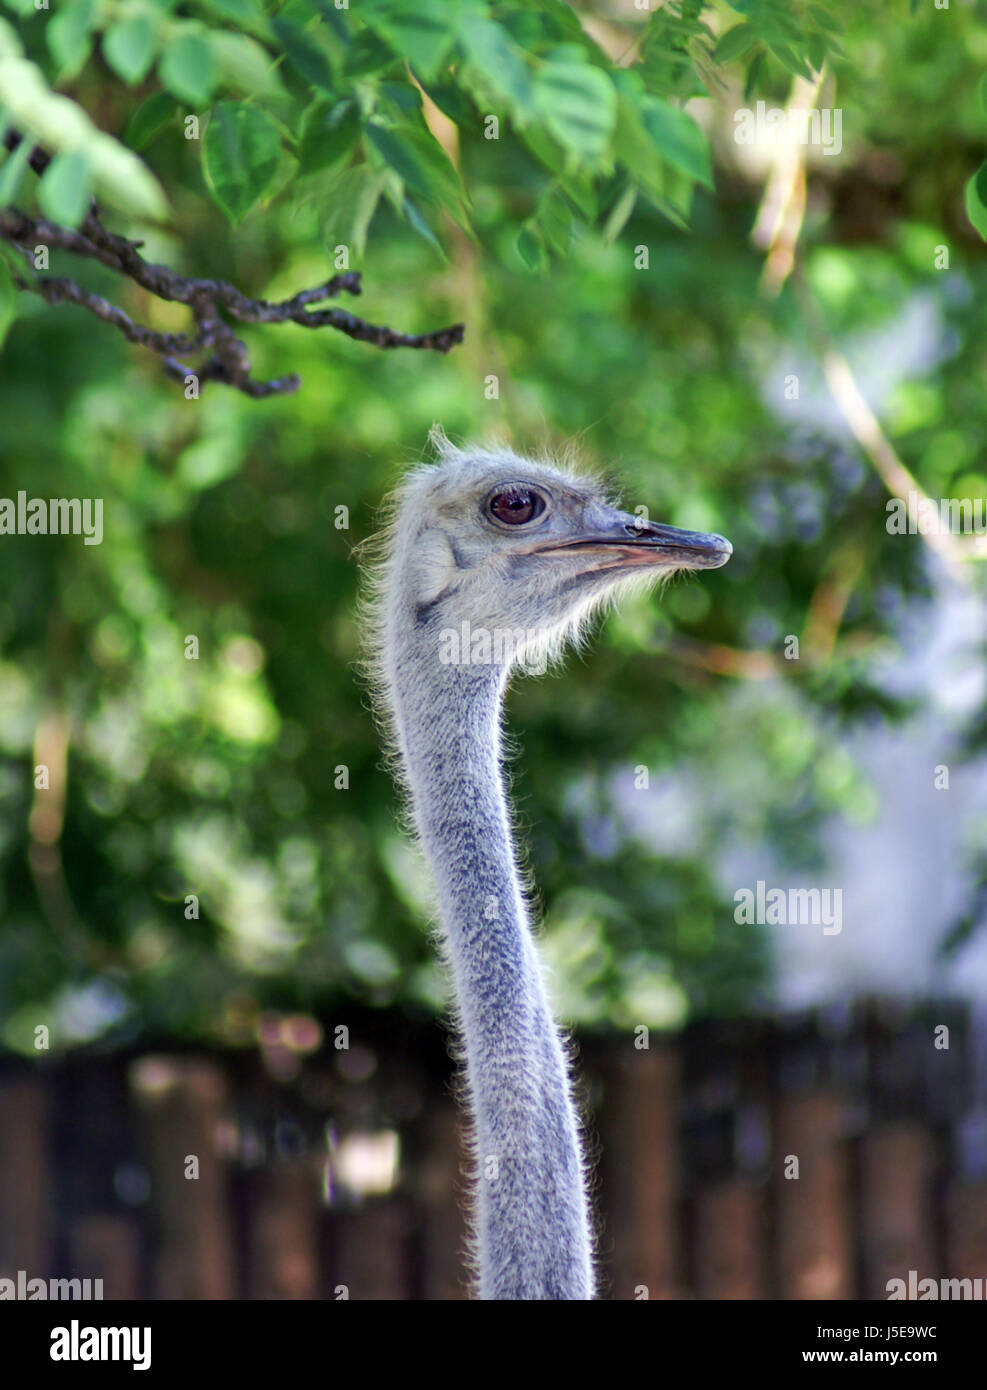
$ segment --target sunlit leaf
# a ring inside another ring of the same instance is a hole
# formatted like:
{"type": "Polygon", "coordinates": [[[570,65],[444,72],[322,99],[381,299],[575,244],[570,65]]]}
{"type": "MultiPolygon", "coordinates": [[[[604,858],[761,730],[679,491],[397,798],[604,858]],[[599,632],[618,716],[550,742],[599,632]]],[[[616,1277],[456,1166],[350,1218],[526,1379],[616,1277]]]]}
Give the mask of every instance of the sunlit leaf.
{"type": "Polygon", "coordinates": [[[417,0],[413,8],[394,0],[359,0],[360,16],[388,46],[407,59],[423,81],[427,82],[436,76],[455,39],[459,5],[458,0],[417,0]]]}
{"type": "Polygon", "coordinates": [[[614,205],[604,225],[602,236],[604,244],[612,244],[620,235],[633,212],[638,196],[638,189],[631,183],[623,192],[614,205]]]}
{"type": "Polygon", "coordinates": [[[31,142],[23,139],[13,152],[9,153],[0,167],[0,207],[7,206],[17,199],[23,177],[28,167],[31,151],[31,142]]]}
{"type": "Polygon", "coordinates": [[[141,81],[148,71],[153,61],[155,49],[155,32],[149,20],[142,15],[113,24],[104,34],[102,40],[102,52],[109,66],[126,82],[131,85],[141,81]]]}
{"type": "Polygon", "coordinates": [[[482,71],[484,78],[494,93],[503,100],[516,118],[526,120],[534,113],[534,86],[524,55],[501,25],[479,15],[466,18],[460,26],[459,37],[468,58],[482,71]]]}
{"type": "Polygon", "coordinates": [[[337,246],[344,246],[350,249],[352,259],[360,259],[364,254],[368,229],[385,185],[385,175],[363,164],[342,172],[327,189],[323,202],[322,234],[324,242],[331,255],[337,246]]]}
{"type": "Polygon", "coordinates": [[[75,228],[81,222],[87,211],[91,196],[91,173],[89,163],[85,155],[78,151],[58,153],[42,175],[38,189],[38,200],[44,212],[52,221],[75,228]]]}
{"type": "Polygon", "coordinates": [[[224,82],[246,94],[257,97],[281,97],[286,94],[284,84],[271,54],[255,40],[243,34],[237,34],[227,31],[212,31],[206,39],[216,68],[224,82]]]}
{"type": "Polygon", "coordinates": [[[168,44],[158,64],[158,74],[163,85],[177,97],[196,106],[203,105],[208,102],[215,80],[215,68],[209,47],[204,38],[194,34],[185,34],[168,44]]]}
{"type": "Polygon", "coordinates": [[[606,154],[615,128],[617,109],[616,91],[609,77],[597,68],[584,64],[549,62],[540,69],[535,80],[536,101],[550,132],[576,156],[587,161],[597,161],[606,154]]]}
{"type": "Polygon", "coordinates": [[[661,158],[675,168],[712,190],[713,182],[710,150],[706,136],[688,113],[657,97],[648,97],[643,108],[644,124],[661,158]]]}
{"type": "Polygon", "coordinates": [[[45,23],[45,41],[55,61],[60,81],[76,76],[88,58],[93,45],[92,31],[94,20],[94,0],[68,0],[45,23]]]}
{"type": "Polygon", "coordinates": [[[726,63],[744,56],[760,41],[757,29],[751,23],[743,23],[728,30],[718,42],[713,54],[714,62],[726,63]]]}
{"type": "Polygon", "coordinates": [[[241,103],[219,103],[212,112],[203,143],[203,166],[207,182],[218,204],[233,223],[239,222],[250,208],[263,197],[274,182],[280,163],[281,143],[278,128],[260,109],[241,103]]]}

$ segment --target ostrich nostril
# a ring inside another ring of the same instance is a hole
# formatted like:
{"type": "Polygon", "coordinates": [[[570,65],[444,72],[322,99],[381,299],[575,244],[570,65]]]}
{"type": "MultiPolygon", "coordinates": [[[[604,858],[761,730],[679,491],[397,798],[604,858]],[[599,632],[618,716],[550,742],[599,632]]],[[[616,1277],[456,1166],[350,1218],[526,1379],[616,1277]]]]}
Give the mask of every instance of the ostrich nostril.
{"type": "Polygon", "coordinates": [[[632,537],[639,537],[647,527],[647,523],[640,519],[632,523],[625,523],[623,528],[626,534],[632,537]]]}

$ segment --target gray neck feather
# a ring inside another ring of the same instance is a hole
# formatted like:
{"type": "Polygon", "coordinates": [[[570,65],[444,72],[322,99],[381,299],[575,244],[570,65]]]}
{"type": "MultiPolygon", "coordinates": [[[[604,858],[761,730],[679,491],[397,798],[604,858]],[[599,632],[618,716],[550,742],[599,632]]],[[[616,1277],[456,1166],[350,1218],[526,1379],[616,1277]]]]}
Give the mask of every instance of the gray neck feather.
{"type": "Polygon", "coordinates": [[[508,672],[495,666],[441,666],[436,659],[437,646],[424,631],[431,623],[405,623],[392,649],[388,685],[418,831],[435,879],[445,944],[452,971],[464,1054],[476,1169],[475,1236],[481,1297],[488,1299],[587,1299],[593,1296],[588,1207],[579,1133],[562,1041],[551,1016],[516,865],[500,768],[500,710],[508,672]]]}

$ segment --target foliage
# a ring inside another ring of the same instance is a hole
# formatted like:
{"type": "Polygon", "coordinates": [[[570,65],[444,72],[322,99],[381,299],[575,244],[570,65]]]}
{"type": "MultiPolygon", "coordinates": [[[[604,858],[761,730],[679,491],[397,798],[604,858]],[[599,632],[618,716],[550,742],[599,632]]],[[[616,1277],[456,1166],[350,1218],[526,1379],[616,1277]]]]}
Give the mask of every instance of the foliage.
{"type": "MultiPolygon", "coordinates": [[[[67,0],[50,13],[13,0],[0,34],[0,104],[57,157],[39,183],[16,151],[0,167],[0,205],[35,201],[51,219],[75,222],[93,192],[147,243],[145,255],[273,299],[325,277],[339,246],[372,275],[375,314],[406,325],[467,320],[467,342],[446,358],[389,355],[281,325],[254,332],[261,368],[304,375],[299,396],[256,403],[212,386],[195,401],[103,325],[0,287],[4,495],[103,498],[106,538],[4,536],[0,542],[0,1041],[27,1050],[36,1023],[51,1023],[56,1043],[154,1036],[249,1042],[263,1008],[330,1010],[348,997],[431,1010],[442,1000],[420,863],[395,823],[395,799],[354,664],[359,652],[353,545],[372,531],[378,500],[439,419],[453,437],[504,435],[526,450],[574,436],[654,518],[727,533],[736,549],[728,568],[622,609],[564,674],[516,684],[508,714],[521,746],[514,786],[546,912],[544,942],[567,1015],[584,1024],[674,1023],[685,1013],[749,1009],[769,986],[763,936],[737,925],[715,865],[723,846],[769,844],[787,864],[813,865],[820,817],[834,813],[864,827],[877,808],[845,736],[904,715],[881,675],[906,623],[921,621],[931,584],[922,540],[886,534],[883,486],[829,406],[791,283],[774,300],[762,293],[762,258],[748,240],[768,172],[732,140],[733,111],[758,97],[784,103],[793,78],[826,64],[829,100],[844,109],[845,153],[811,162],[803,272],[833,333],[865,374],[922,305],[933,341],[900,365],[874,402],[903,459],[932,495],[985,495],[987,264],[968,187],[987,144],[977,91],[985,65],[983,6],[922,7],[885,25],[885,5],[667,4],[651,13],[588,4],[416,0],[294,0],[279,9],[256,0],[67,0]],[[853,576],[826,658],[783,662],[785,636],[812,633],[822,603],[853,576]],[[64,806],[35,791],[32,769],[68,748],[64,806]],[[774,676],[745,680],[735,654],[767,654],[774,676]]],[[[129,295],[164,332],[182,328],[179,310],[129,295]]],[[[83,264],[77,274],[102,295],[120,290],[104,267],[83,264]]]]}
{"type": "Polygon", "coordinates": [[[695,185],[710,185],[709,151],[700,128],[677,101],[718,90],[717,64],[737,58],[807,75],[838,49],[836,20],[821,6],[810,5],[795,19],[778,0],[762,0],[717,43],[700,0],[682,0],[655,10],[632,39],[637,61],[617,64],[562,0],[514,0],[489,6],[484,0],[353,0],[294,0],[274,10],[252,0],[61,0],[54,15],[35,10],[34,0],[5,0],[21,24],[0,26],[0,108],[57,156],[37,195],[54,220],[77,226],[92,193],[135,215],[166,217],[163,188],[125,147],[153,155],[160,139],[194,132],[205,185],[234,226],[256,205],[278,195],[296,208],[316,199],[324,232],[362,256],[367,230],[382,199],[434,246],[441,211],[472,232],[471,197],[425,115],[433,104],[459,128],[521,143],[530,157],[534,205],[519,240],[525,260],[563,254],[577,229],[639,194],[679,224],[687,218],[695,185]],[[110,88],[107,70],[142,100],[114,103],[120,118],[116,138],[95,134],[86,101],[110,88]],[[48,81],[77,87],[79,102],[56,93],[48,81]],[[208,124],[201,139],[194,121],[208,124]]]}

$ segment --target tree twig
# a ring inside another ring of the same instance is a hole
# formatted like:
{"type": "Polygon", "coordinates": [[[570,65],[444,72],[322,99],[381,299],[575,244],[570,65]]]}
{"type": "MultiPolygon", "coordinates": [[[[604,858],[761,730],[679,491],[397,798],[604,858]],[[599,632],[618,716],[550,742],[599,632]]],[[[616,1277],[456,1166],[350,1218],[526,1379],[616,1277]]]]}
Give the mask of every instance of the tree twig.
{"type": "Polygon", "coordinates": [[[902,499],[910,522],[915,522],[917,532],[929,547],[937,553],[951,577],[967,587],[973,581],[968,561],[987,558],[987,550],[978,538],[953,535],[950,531],[937,528],[924,528],[918,525],[923,507],[930,504],[931,500],[916,478],[901,460],[860,390],[848,361],[831,340],[823,315],[799,266],[793,279],[803,318],[816,342],[822,369],[833,398],[851,431],[891,496],[902,499]]]}
{"type": "MultiPolygon", "coordinates": [[[[385,349],[404,347],[445,353],[464,340],[464,325],[459,323],[424,334],[408,334],[366,321],[341,308],[309,308],[344,292],[357,297],[361,292],[361,276],[348,271],[280,302],[251,299],[227,281],[183,276],[165,266],[146,262],[138,252],[142,244],[108,232],[94,202],[77,230],[30,216],[12,207],[0,211],[0,237],[22,251],[32,252],[39,244],[100,262],[160,299],[185,304],[193,311],[195,333],[167,334],[137,324],[117,306],[66,277],[39,277],[27,257],[28,274],[14,277],[20,289],[42,296],[48,304],[73,303],[120,330],[128,340],[163,356],[165,370],[171,376],[226,383],[254,398],[297,391],[301,379],[294,374],[266,382],[251,378],[248,350],[223,316],[224,312],[239,322],[255,324],[291,322],[309,328],[333,328],[354,339],[385,349]],[[212,353],[196,366],[182,364],[175,354],[212,353]]],[[[44,172],[50,161],[45,151],[35,148],[27,161],[38,175],[44,172]]],[[[3,139],[7,149],[15,149],[22,137],[10,130],[3,139]]]]}

